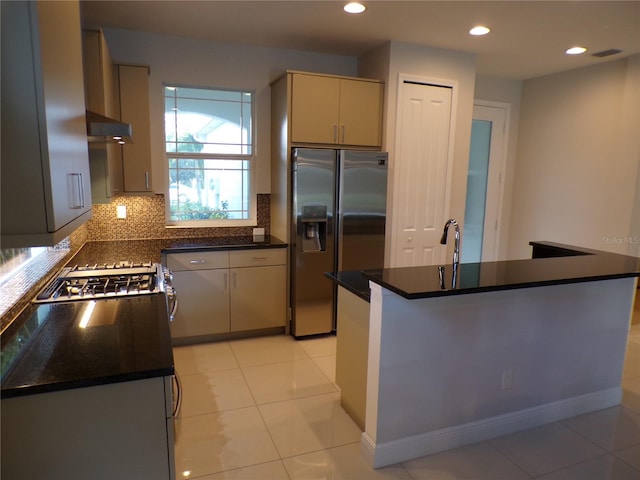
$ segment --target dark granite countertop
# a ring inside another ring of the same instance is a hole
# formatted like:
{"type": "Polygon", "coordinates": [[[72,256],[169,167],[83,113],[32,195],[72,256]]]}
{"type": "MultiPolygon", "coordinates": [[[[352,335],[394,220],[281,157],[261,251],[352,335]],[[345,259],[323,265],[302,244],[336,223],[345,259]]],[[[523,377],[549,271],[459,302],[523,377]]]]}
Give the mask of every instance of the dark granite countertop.
{"type": "Polygon", "coordinates": [[[326,272],[325,276],[332,280],[340,286],[368,302],[370,301],[370,296],[369,279],[363,275],[363,271],[341,271],[339,272],[326,272]]]}
{"type": "Polygon", "coordinates": [[[83,323],[83,317],[91,302],[85,301],[30,305],[2,336],[1,394],[3,398],[170,375],[174,374],[174,368],[169,323],[164,293],[111,299],[96,300],[91,315],[83,323]]]}
{"type": "Polygon", "coordinates": [[[451,264],[444,265],[443,283],[440,280],[438,265],[418,267],[394,268],[362,272],[365,277],[387,289],[409,299],[413,299],[477,293],[494,291],[583,282],[640,276],[640,258],[548,242],[530,242],[534,248],[565,249],[566,256],[547,256],[543,258],[503,261],[459,264],[454,285],[453,280],[453,268],[451,264]]]}
{"type": "Polygon", "coordinates": [[[533,248],[533,259],[460,264],[457,269],[455,287],[453,283],[453,268],[451,264],[443,265],[442,283],[438,265],[359,271],[347,271],[324,274],[330,279],[368,302],[370,297],[369,284],[370,280],[397,294],[409,299],[468,294],[503,290],[631,277],[640,277],[640,258],[616,254],[552,242],[536,241],[530,243],[533,248]]]}
{"type": "MultiPolygon", "coordinates": [[[[155,294],[97,300],[88,325],[80,326],[83,314],[89,302],[81,301],[50,304],[29,305],[1,335],[2,351],[0,377],[2,398],[161,376],[172,375],[174,371],[170,330],[164,294],[155,294]]],[[[274,237],[267,236],[259,240],[252,237],[225,237],[154,239],[87,242],[67,264],[76,265],[128,262],[161,262],[163,252],[178,252],[188,250],[222,250],[264,248],[286,248],[287,244],[274,237]]]]}
{"type": "Polygon", "coordinates": [[[264,239],[258,240],[251,236],[233,236],[227,237],[180,238],[131,240],[97,241],[87,242],[68,263],[81,265],[99,263],[110,263],[123,261],[138,262],[161,262],[163,253],[173,253],[188,250],[229,250],[241,248],[245,249],[262,248],[286,248],[287,244],[272,236],[265,236],[264,239]]]}

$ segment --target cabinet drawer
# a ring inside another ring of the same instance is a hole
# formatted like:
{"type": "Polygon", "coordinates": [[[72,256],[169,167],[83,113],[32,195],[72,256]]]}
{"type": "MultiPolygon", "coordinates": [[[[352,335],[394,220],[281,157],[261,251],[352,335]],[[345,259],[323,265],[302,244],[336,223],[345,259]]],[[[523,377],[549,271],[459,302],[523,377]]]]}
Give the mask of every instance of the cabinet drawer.
{"type": "Polygon", "coordinates": [[[212,269],[229,268],[229,252],[225,251],[220,252],[210,251],[198,251],[200,252],[177,253],[167,254],[167,267],[171,270],[175,271],[196,270],[212,269]]]}
{"type": "Polygon", "coordinates": [[[287,249],[283,248],[277,249],[255,249],[239,251],[234,251],[230,252],[230,264],[231,268],[242,267],[265,266],[268,265],[282,265],[286,264],[286,255],[287,249]]]}

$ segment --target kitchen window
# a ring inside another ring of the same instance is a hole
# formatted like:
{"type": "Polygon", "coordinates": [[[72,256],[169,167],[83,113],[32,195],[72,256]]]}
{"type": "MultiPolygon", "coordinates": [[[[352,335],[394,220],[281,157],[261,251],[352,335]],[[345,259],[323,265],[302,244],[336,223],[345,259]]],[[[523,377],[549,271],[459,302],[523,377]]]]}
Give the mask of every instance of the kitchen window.
{"type": "Polygon", "coordinates": [[[255,224],[255,206],[252,177],[254,162],[253,128],[254,106],[254,95],[253,91],[189,87],[177,85],[165,85],[165,148],[168,165],[168,224],[179,226],[227,226],[255,224]]]}

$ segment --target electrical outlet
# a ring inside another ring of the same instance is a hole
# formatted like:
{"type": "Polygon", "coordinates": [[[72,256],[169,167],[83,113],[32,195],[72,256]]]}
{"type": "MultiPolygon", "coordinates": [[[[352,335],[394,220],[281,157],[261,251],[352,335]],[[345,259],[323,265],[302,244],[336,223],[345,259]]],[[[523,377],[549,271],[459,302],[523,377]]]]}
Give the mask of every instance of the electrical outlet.
{"type": "Polygon", "coordinates": [[[509,368],[503,371],[502,376],[502,390],[508,390],[512,388],[513,380],[513,369],[509,368]]]}

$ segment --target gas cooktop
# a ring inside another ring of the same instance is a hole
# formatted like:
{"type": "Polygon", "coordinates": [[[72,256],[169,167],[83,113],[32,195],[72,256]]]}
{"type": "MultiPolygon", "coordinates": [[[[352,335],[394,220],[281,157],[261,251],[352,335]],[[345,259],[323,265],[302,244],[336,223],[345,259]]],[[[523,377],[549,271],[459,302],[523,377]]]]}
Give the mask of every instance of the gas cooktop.
{"type": "Polygon", "coordinates": [[[129,295],[137,295],[155,293],[161,289],[163,276],[161,264],[120,262],[112,264],[79,265],[63,268],[58,275],[41,290],[33,301],[39,303],[94,299],[96,298],[129,295]]]}

